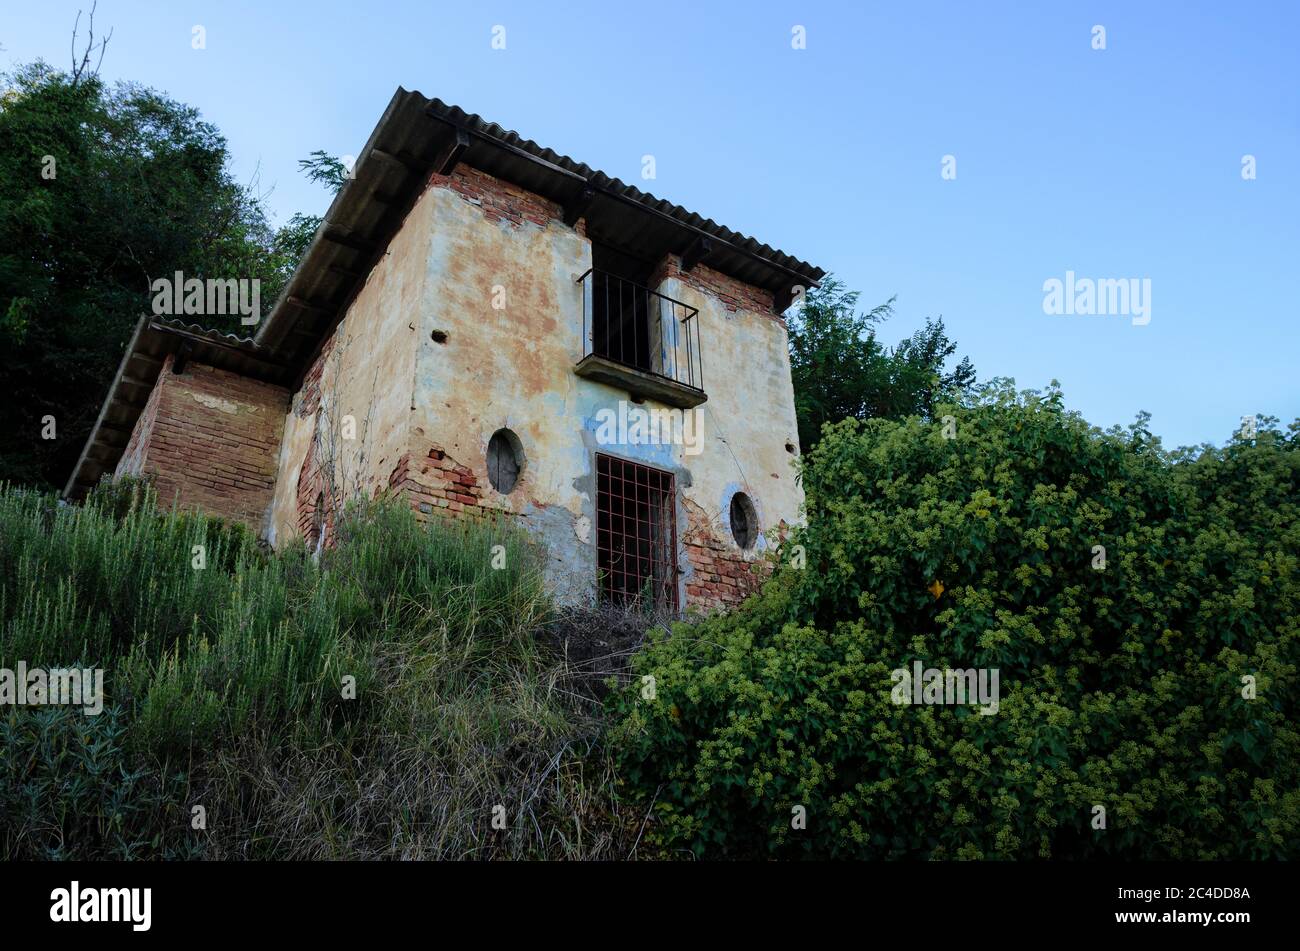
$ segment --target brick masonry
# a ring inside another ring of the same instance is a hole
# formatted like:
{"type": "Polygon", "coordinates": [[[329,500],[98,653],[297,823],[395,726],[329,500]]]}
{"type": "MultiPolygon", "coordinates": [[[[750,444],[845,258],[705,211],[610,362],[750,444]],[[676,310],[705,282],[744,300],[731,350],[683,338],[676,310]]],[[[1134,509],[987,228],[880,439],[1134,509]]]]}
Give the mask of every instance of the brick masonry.
{"type": "MultiPolygon", "coordinates": [[[[325,482],[316,450],[317,442],[313,437],[299,471],[296,493],[296,524],[299,536],[305,540],[309,548],[315,548],[319,544],[328,544],[333,531],[333,521],[331,514],[342,500],[334,500],[333,506],[324,498],[325,482]]],[[[305,375],[301,387],[292,402],[292,413],[299,419],[315,419],[320,409],[322,380],[325,366],[333,348],[335,338],[332,334],[326,341],[305,375]]]]}
{"type": "Polygon", "coordinates": [[[678,255],[668,254],[651,277],[650,286],[656,288],[665,280],[674,278],[689,286],[714,297],[722,303],[726,311],[733,313],[739,310],[745,310],[770,317],[784,325],[784,318],[775,312],[774,298],[772,292],[740,281],[714,270],[703,264],[698,264],[688,272],[681,271],[681,259],[678,255]]]}
{"type": "Polygon", "coordinates": [[[707,613],[736,606],[760,587],[770,573],[771,566],[765,559],[753,555],[747,556],[727,536],[728,530],[713,519],[697,504],[686,502],[687,529],[682,539],[682,546],[691,568],[685,583],[686,602],[688,607],[707,613]]]}
{"type": "Polygon", "coordinates": [[[389,477],[389,489],[405,497],[419,517],[440,514],[482,516],[496,510],[485,505],[485,492],[472,471],[452,458],[440,446],[434,446],[421,458],[409,453],[402,456],[389,477]]]}
{"type": "Polygon", "coordinates": [[[183,374],[172,373],[173,357],[167,357],[146,407],[138,421],[115,473],[152,476],[162,505],[180,504],[239,521],[258,531],[271,501],[276,471],[277,457],[289,400],[287,389],[190,361],[183,374]]]}
{"type": "Polygon", "coordinates": [[[485,217],[491,221],[503,221],[520,228],[526,220],[543,228],[562,217],[562,208],[559,204],[473,168],[459,165],[450,175],[434,173],[430,179],[429,185],[448,188],[470,203],[478,206],[485,217]]]}

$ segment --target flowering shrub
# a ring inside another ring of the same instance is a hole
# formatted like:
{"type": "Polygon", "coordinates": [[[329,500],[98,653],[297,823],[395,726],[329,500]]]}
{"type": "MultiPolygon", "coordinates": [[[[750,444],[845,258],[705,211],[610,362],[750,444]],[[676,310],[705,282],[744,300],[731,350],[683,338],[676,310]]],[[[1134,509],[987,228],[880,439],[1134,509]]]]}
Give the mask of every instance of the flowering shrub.
{"type": "Polygon", "coordinates": [[[1059,391],[1018,394],[1003,384],[966,407],[940,408],[933,423],[850,420],[830,427],[803,465],[809,524],[786,547],[782,565],[762,592],[735,613],[684,625],[650,643],[637,660],[637,680],[610,700],[621,773],[631,796],[653,806],[652,834],[664,848],[728,857],[945,858],[1276,858],[1300,855],[1300,683],[1300,423],[1284,434],[1265,418],[1252,438],[1235,437],[1225,448],[1167,453],[1139,422],[1103,433],[1062,408],[1059,391]],[[898,703],[895,674],[919,661],[926,669],[997,671],[1000,697],[993,714],[968,703],[898,703]]]}

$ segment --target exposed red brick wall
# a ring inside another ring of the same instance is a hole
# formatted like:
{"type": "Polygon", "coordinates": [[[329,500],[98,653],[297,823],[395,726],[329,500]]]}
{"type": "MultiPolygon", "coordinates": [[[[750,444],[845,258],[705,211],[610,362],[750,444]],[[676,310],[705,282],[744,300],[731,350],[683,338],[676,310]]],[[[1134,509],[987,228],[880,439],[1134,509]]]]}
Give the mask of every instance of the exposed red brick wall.
{"type": "Polygon", "coordinates": [[[766,315],[784,323],[784,318],[775,313],[773,292],[740,281],[699,263],[688,272],[681,271],[681,260],[679,256],[669,254],[660,264],[650,282],[652,289],[666,279],[675,278],[703,293],[709,294],[721,302],[727,311],[734,312],[741,309],[766,315]]]}
{"type": "Polygon", "coordinates": [[[163,387],[155,384],[148,400],[136,423],[127,446],[115,470],[115,476],[128,475],[140,475],[146,462],[147,452],[151,439],[163,387]]]}
{"type": "Polygon", "coordinates": [[[476,169],[461,165],[449,175],[432,174],[429,185],[448,188],[478,207],[489,221],[506,221],[519,228],[527,220],[544,228],[550,221],[562,218],[562,208],[559,204],[476,169]]]}
{"type": "Polygon", "coordinates": [[[334,526],[332,516],[341,500],[325,499],[325,483],[316,453],[317,441],[313,439],[309,446],[300,470],[296,494],[297,527],[299,534],[311,548],[321,541],[327,545],[331,543],[334,526]],[[319,514],[320,538],[315,537],[319,514]]]}
{"type": "Polygon", "coordinates": [[[300,396],[294,408],[295,415],[299,418],[308,418],[315,415],[319,409],[321,396],[321,383],[325,366],[334,346],[337,329],[328,338],[305,375],[299,392],[300,396]]]}
{"type": "Polygon", "coordinates": [[[492,511],[500,511],[485,504],[485,492],[472,471],[452,458],[439,446],[433,446],[423,458],[408,453],[402,456],[389,477],[389,489],[406,497],[420,518],[436,513],[461,515],[485,515],[492,511]]]}
{"type": "Polygon", "coordinates": [[[736,606],[760,587],[771,571],[771,565],[763,558],[747,558],[730,538],[726,528],[710,518],[700,506],[688,500],[686,506],[688,525],[682,541],[691,570],[685,582],[686,606],[707,613],[736,606]]]}
{"type": "Polygon", "coordinates": [[[162,505],[178,504],[243,522],[258,531],[271,501],[285,414],[290,404],[287,389],[190,361],[181,375],[172,373],[173,357],[167,357],[149,401],[137,424],[116,473],[152,475],[162,505]]]}
{"type": "MultiPolygon", "coordinates": [[[[324,499],[325,482],[317,452],[317,440],[312,438],[300,468],[295,496],[298,534],[313,548],[318,540],[313,536],[317,523],[318,498],[324,511],[320,514],[320,531],[325,544],[329,545],[333,532],[333,514],[342,500],[324,499]]],[[[298,419],[314,418],[320,409],[322,380],[325,366],[334,346],[336,331],[327,339],[303,378],[303,382],[293,402],[293,413],[298,419]]]]}

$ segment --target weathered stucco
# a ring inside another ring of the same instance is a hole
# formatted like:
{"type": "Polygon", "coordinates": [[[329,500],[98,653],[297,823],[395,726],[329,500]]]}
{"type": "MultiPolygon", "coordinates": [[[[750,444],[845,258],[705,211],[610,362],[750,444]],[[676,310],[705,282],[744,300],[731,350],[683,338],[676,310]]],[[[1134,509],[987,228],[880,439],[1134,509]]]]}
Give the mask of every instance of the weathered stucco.
{"type": "Polygon", "coordinates": [[[359,491],[369,495],[387,486],[387,477],[406,448],[411,413],[418,318],[422,305],[431,220],[423,210],[427,194],[412,211],[306,375],[287,417],[278,465],[279,476],[268,522],[268,540],[277,545],[301,533],[305,515],[299,500],[308,484],[321,482],[319,469],[332,458],[333,484],[344,497],[359,491]],[[349,419],[356,432],[349,440],[349,419]]]}
{"type": "MultiPolygon", "coordinates": [[[[427,210],[433,224],[415,379],[415,408],[409,450],[418,459],[434,444],[471,471],[484,491],[482,506],[516,514],[546,542],[556,589],[573,598],[591,594],[596,572],[594,551],[589,543],[591,512],[573,482],[591,471],[580,430],[582,381],[571,371],[579,356],[582,321],[580,277],[590,265],[590,246],[586,239],[554,217],[559,210],[538,198],[531,201],[532,217],[496,215],[448,184],[436,184],[427,194],[427,210]],[[500,428],[511,429],[521,440],[526,462],[514,491],[506,496],[491,490],[486,471],[486,448],[491,435],[500,428]]],[[[476,186],[496,188],[488,176],[474,175],[476,186]]]]}
{"type": "Polygon", "coordinates": [[[679,443],[641,445],[603,441],[600,412],[629,404],[628,392],[577,376],[572,370],[583,356],[582,276],[591,266],[591,245],[581,228],[563,225],[557,205],[467,168],[433,180],[351,307],[334,338],[299,392],[287,417],[271,519],[272,542],[280,543],[303,531],[303,498],[315,498],[314,488],[303,491],[299,478],[320,461],[322,441],[310,447],[321,415],[314,403],[357,417],[357,441],[341,443],[335,466],[340,482],[369,492],[390,487],[404,491],[421,514],[502,511],[518,516],[548,548],[550,581],[563,600],[589,599],[595,592],[595,455],[599,451],[670,471],[676,476],[679,604],[711,607],[737,600],[741,586],[717,562],[752,563],[769,544],[765,537],[745,553],[731,539],[727,515],[733,493],[744,490],[753,501],[764,530],[798,520],[802,497],[792,466],[797,438],[784,323],[753,293],[701,265],[684,275],[670,259],[657,279],[659,292],[698,308],[707,400],[701,408],[703,437],[696,455],[679,443]],[[489,485],[485,452],[492,434],[503,427],[516,433],[527,459],[514,492],[504,496],[489,485]]]}

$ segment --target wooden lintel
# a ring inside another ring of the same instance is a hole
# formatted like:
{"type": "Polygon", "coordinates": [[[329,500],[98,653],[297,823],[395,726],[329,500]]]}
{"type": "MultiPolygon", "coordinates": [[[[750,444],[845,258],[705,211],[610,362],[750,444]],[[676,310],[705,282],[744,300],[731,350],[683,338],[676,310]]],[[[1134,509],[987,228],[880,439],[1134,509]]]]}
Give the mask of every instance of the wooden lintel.
{"type": "Polygon", "coordinates": [[[447,175],[451,173],[459,163],[470,144],[470,135],[463,129],[455,128],[436,155],[433,164],[434,169],[440,174],[447,175]]]}
{"type": "Polygon", "coordinates": [[[596,194],[595,190],[585,183],[564,206],[562,218],[565,224],[571,227],[586,214],[596,194]]]}
{"type": "Polygon", "coordinates": [[[689,272],[709,254],[713,251],[714,246],[711,239],[699,234],[683,254],[681,268],[683,272],[689,272]]]}

